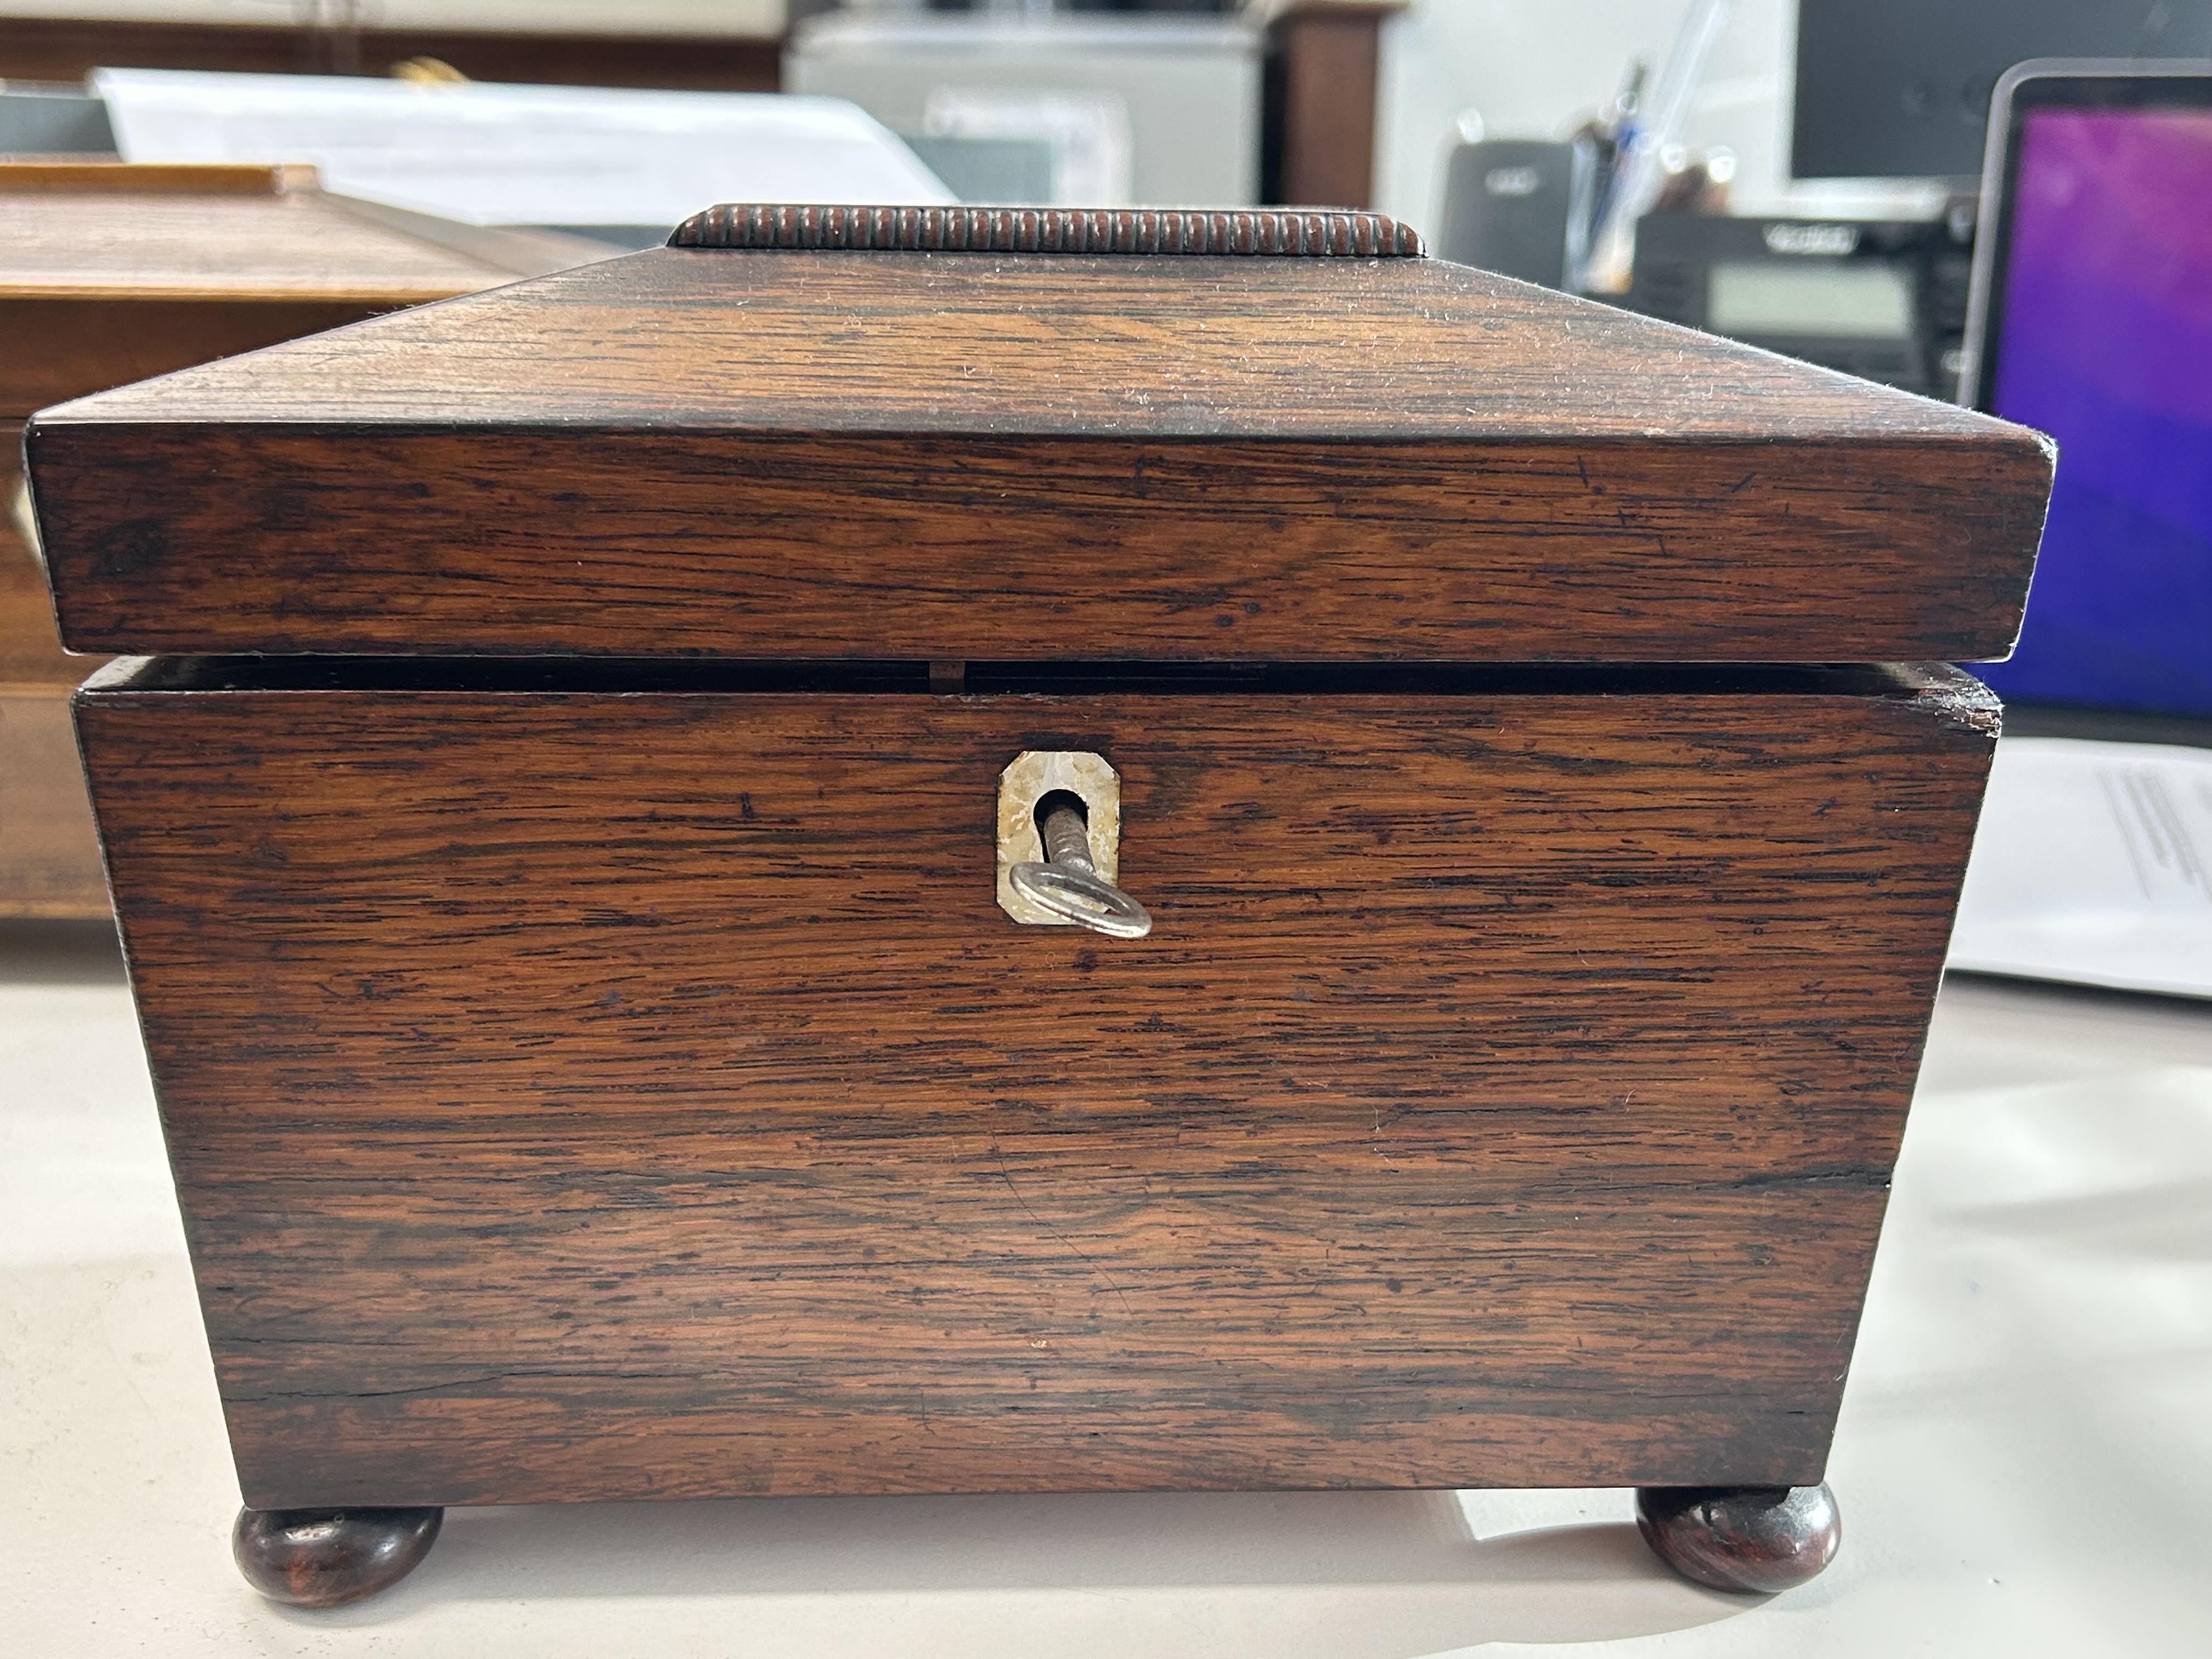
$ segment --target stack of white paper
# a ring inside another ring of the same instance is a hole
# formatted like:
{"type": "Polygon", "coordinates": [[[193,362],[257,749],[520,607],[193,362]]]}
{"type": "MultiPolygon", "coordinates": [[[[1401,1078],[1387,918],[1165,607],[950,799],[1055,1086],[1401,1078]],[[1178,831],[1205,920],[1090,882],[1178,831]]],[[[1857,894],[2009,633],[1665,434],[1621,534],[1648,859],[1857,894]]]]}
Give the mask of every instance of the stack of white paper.
{"type": "Polygon", "coordinates": [[[2212,998],[2212,750],[2051,738],[2006,738],[1998,747],[1948,962],[1955,969],[2212,998]]]}
{"type": "Polygon", "coordinates": [[[330,191],[476,225],[669,226],[714,203],[738,201],[935,205],[956,199],[897,137],[851,102],[820,97],[482,83],[422,84],[375,79],[100,69],[91,82],[106,104],[120,154],[132,162],[313,162],[330,191]]]}

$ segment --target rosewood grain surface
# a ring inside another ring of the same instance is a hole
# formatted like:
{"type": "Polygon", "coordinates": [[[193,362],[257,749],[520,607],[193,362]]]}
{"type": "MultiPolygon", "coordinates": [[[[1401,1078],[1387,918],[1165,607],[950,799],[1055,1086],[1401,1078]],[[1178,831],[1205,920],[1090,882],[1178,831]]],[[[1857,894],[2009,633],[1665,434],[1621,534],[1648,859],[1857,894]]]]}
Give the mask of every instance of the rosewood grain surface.
{"type": "Polygon", "coordinates": [[[78,649],[793,657],[1862,660],[2001,655],[2014,634],[2051,471],[2047,446],[2023,428],[1441,261],[862,253],[660,249],[386,319],[46,411],[29,442],[66,635],[78,649]]]}
{"type": "MultiPolygon", "coordinates": [[[[1899,676],[1886,693],[933,696],[140,689],[118,665],[78,708],[246,1500],[256,1508],[842,1492],[1352,1486],[1806,1484],[1819,1479],[1990,749],[1993,704],[1949,671],[1899,676]],[[1123,779],[1122,880],[1157,919],[1132,945],[1010,922],[992,898],[994,777],[1026,748],[1097,750],[1123,779]]],[[[141,688],[192,686],[191,668],[140,672],[141,688]]]]}

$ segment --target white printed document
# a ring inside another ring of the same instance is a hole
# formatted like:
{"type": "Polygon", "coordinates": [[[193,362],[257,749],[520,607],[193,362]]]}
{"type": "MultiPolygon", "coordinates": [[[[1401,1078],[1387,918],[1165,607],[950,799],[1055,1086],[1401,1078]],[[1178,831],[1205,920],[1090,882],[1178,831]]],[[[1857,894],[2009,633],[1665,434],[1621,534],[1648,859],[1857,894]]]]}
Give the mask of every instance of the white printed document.
{"type": "Polygon", "coordinates": [[[668,226],[719,202],[769,202],[939,205],[956,199],[902,141],[856,106],[841,99],[769,94],[479,83],[418,84],[394,80],[102,68],[92,76],[125,160],[156,162],[314,163],[328,191],[477,226],[668,226]]]}
{"type": "Polygon", "coordinates": [[[1999,742],[1947,964],[1954,969],[2212,999],[2212,750],[2163,745],[2021,737],[1999,742]]]}

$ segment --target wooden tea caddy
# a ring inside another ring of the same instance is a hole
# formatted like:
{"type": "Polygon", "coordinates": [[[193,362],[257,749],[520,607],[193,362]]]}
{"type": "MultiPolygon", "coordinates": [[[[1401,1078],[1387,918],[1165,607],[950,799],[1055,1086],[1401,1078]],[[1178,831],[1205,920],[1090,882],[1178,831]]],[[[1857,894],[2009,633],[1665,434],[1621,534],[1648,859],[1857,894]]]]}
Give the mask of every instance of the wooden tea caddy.
{"type": "Polygon", "coordinates": [[[1942,660],[2002,654],[2018,623],[2052,465],[2038,435],[1976,415],[1425,257],[1407,230],[1364,214],[716,208],[656,249],[64,404],[33,422],[28,448],[64,639],[76,651],[140,653],[91,682],[76,710],[244,1493],[240,1560],[269,1594],[328,1604],[389,1583],[421,1556],[444,1504],[853,1492],[1635,1485],[1660,1553],[1706,1583],[1773,1589],[1820,1569],[1836,1543],[1822,1468],[1997,720],[1994,700],[1942,660]],[[1109,938],[1037,906],[1064,908],[1129,903],[1109,938]]]}

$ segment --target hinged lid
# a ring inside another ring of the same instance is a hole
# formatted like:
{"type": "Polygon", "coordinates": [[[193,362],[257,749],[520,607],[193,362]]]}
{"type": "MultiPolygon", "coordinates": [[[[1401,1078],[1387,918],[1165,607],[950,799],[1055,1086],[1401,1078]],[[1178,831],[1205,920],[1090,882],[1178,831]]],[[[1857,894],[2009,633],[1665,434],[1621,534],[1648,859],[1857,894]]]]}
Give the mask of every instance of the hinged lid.
{"type": "Polygon", "coordinates": [[[1620,311],[1423,257],[1409,231],[1375,215],[720,207],[685,224],[668,246],[396,315],[64,405],[36,420],[28,443],[66,638],[81,651],[1019,659],[1877,660],[2000,655],[2015,632],[2051,474],[2050,446],[2028,430],[1620,311]]]}

